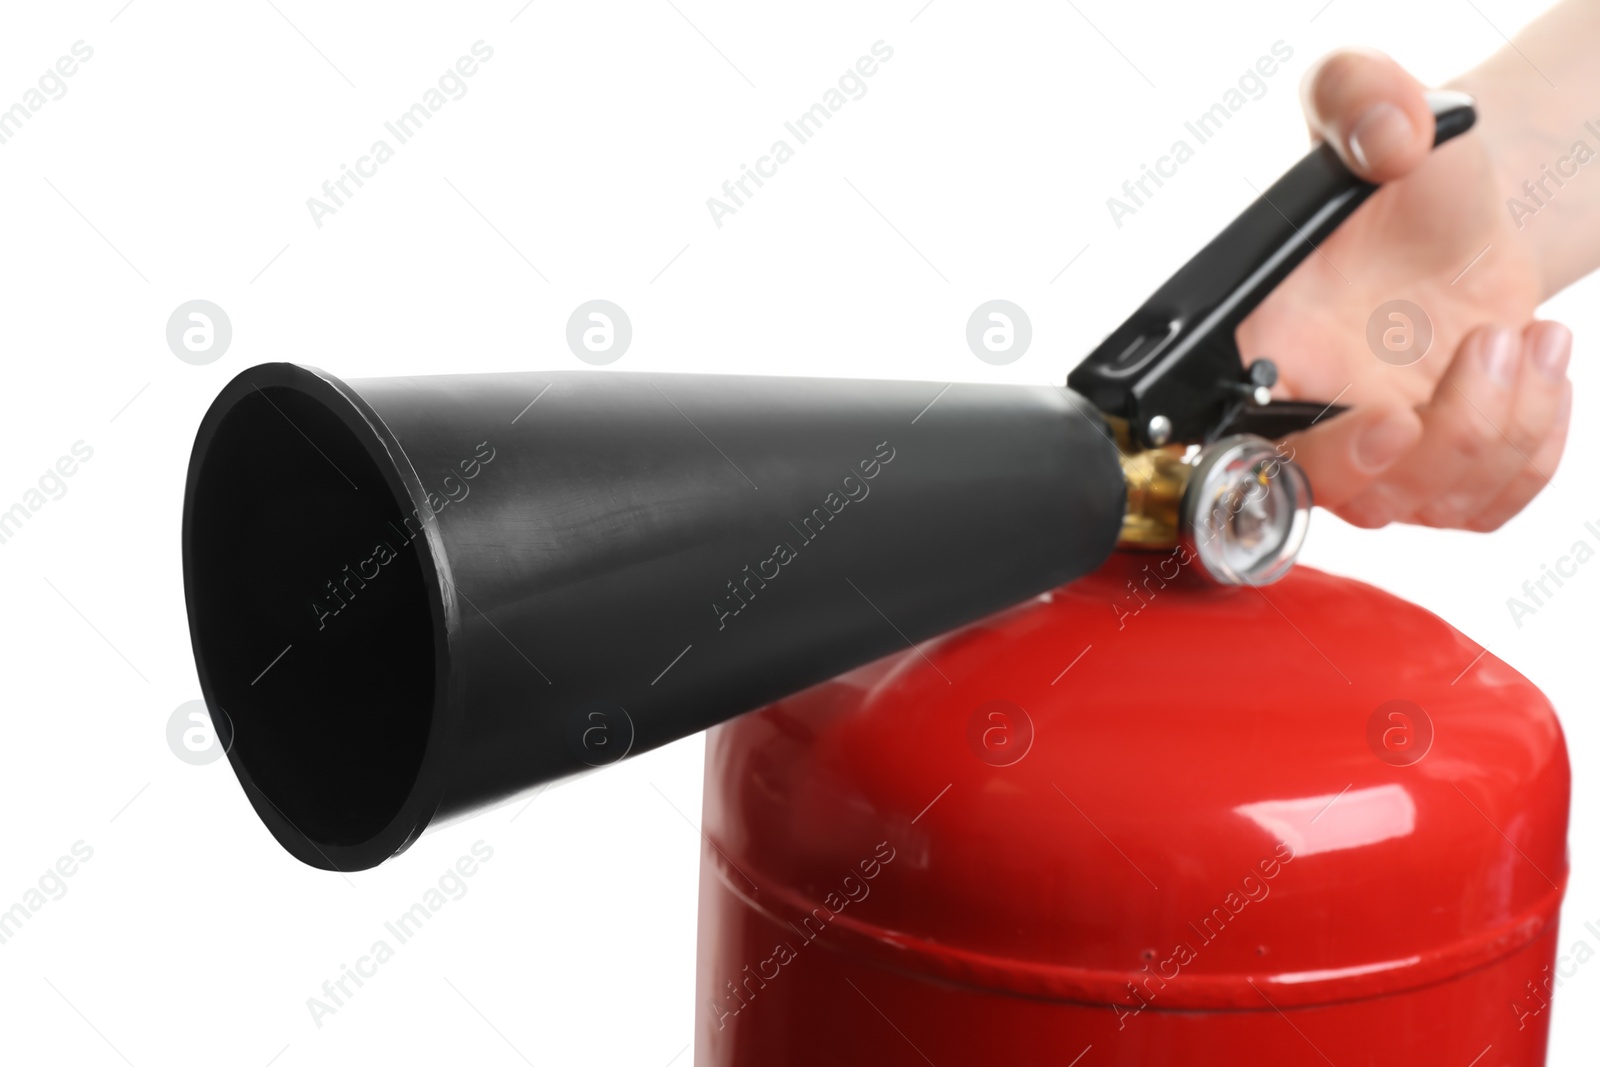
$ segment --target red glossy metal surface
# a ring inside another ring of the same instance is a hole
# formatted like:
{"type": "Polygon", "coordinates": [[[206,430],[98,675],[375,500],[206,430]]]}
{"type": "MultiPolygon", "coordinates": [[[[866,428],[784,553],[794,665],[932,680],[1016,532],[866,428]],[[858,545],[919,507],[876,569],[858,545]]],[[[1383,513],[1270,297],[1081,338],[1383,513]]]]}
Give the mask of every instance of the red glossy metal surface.
{"type": "Polygon", "coordinates": [[[708,743],[696,1015],[697,1063],[712,1065],[1072,1064],[1225,1063],[1421,1065],[1496,1067],[1542,1063],[1549,1012],[1543,1009],[1563,887],[1569,772],[1562,732],[1545,698],[1524,678],[1428,612],[1361,584],[1303,568],[1269,589],[1218,589],[1188,579],[1160,582],[1159,556],[1118,556],[1095,576],[713,730],[708,743]]]}

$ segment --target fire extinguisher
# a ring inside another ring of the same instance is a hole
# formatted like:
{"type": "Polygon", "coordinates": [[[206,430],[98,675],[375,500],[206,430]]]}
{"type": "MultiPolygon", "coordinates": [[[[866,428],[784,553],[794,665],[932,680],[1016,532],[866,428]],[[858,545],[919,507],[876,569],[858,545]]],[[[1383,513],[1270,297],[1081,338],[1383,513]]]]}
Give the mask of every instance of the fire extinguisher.
{"type": "MultiPolygon", "coordinates": [[[[1547,1012],[1489,1009],[1549,961],[1564,873],[1567,762],[1555,718],[1537,691],[1489,655],[1445,689],[1434,676],[1468,645],[1436,619],[1359,585],[1291,568],[1306,531],[1311,491],[1282,437],[1340,409],[1271,399],[1272,363],[1243,363],[1232,336],[1237,323],[1372,191],[1322,146],[1295,166],[1071,373],[1067,388],[604,373],[517,373],[357,380],[283,362],[247,369],[225,387],[200,423],[188,473],[182,528],[186,600],[201,687],[244,792],[273,837],[306,864],[347,873],[384,863],[435,823],[710,727],[696,1013],[699,1063],[1208,1063],[1253,1050],[1280,1062],[1445,1062],[1483,1033],[1502,1063],[1540,1063],[1547,1012]]],[[[1471,127],[1469,99],[1437,95],[1437,142],[1471,127]]]]}

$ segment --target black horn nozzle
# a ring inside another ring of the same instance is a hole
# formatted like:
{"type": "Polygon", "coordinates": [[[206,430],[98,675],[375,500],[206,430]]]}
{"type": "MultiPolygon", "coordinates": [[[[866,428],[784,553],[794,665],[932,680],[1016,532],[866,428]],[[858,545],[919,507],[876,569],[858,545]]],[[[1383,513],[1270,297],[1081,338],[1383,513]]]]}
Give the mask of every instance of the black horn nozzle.
{"type": "Polygon", "coordinates": [[[407,847],[432,821],[503,801],[533,786],[662,745],[1069,581],[1102,563],[1116,542],[1126,499],[1116,449],[1100,416],[1073,394],[1054,387],[587,372],[476,374],[344,381],[314,369],[278,362],[250,368],[228,384],[203,419],[191,457],[183,516],[183,565],[192,641],[204,694],[235,770],[260,818],[291,854],[316,867],[345,871],[372,867],[407,847]]]}

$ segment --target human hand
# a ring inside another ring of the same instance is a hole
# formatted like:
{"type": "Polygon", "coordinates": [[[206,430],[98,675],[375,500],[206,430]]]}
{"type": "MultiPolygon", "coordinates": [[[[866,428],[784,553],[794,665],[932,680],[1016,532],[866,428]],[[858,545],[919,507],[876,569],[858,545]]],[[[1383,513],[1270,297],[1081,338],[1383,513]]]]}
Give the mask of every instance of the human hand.
{"type": "Polygon", "coordinates": [[[1318,502],[1357,526],[1380,527],[1392,521],[1484,531],[1495,529],[1521,510],[1549,482],[1566,443],[1572,388],[1566,377],[1572,334],[1561,324],[1532,319],[1545,285],[1534,249],[1518,237],[1501,188],[1518,184],[1495,171],[1493,146],[1481,128],[1432,150],[1434,123],[1420,84],[1388,57],[1369,51],[1345,51],[1328,55],[1306,78],[1301,96],[1313,134],[1333,145],[1353,172],[1384,185],[1245,320],[1236,333],[1244,359],[1271,358],[1281,371],[1275,396],[1340,402],[1353,410],[1324,419],[1290,442],[1311,479],[1318,502]],[[1382,305],[1398,298],[1420,307],[1432,325],[1432,340],[1424,355],[1389,350],[1383,359],[1368,344],[1368,322],[1382,305]]]}

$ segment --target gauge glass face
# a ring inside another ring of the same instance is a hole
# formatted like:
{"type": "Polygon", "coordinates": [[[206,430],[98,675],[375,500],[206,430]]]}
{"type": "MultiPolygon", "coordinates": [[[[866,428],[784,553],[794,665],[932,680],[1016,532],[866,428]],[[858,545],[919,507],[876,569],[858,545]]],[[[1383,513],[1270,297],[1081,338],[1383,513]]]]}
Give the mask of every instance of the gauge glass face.
{"type": "Polygon", "coordinates": [[[1301,469],[1280,457],[1272,444],[1262,439],[1232,438],[1215,443],[1201,455],[1186,502],[1186,525],[1193,533],[1194,548],[1209,575],[1226,584],[1266,585],[1287,574],[1304,540],[1311,503],[1309,486],[1301,469]]]}

